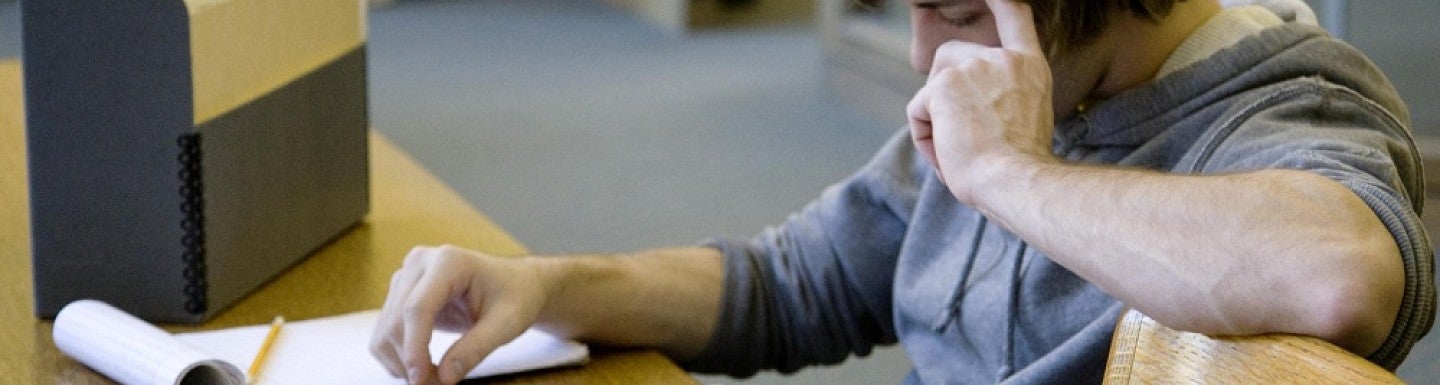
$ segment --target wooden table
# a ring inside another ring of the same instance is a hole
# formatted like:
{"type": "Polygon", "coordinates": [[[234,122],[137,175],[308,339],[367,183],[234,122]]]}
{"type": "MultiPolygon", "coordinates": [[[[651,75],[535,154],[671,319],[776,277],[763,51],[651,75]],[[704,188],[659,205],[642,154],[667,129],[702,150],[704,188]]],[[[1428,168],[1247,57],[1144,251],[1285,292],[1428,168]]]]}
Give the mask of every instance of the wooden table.
{"type": "Polygon", "coordinates": [[[1116,326],[1104,383],[1109,384],[1266,384],[1289,383],[1328,384],[1404,384],[1394,374],[1356,355],[1318,338],[1292,335],[1269,335],[1218,338],[1170,329],[1134,310],[1129,310],[1116,326]]]}
{"type": "MultiPolygon", "coordinates": [[[[413,245],[453,244],[499,255],[521,255],[526,249],[385,138],[373,133],[370,140],[372,209],[365,222],[200,327],[166,326],[171,331],[207,329],[266,323],[278,312],[295,321],[380,307],[383,302],[391,273],[400,266],[403,257],[413,245]]],[[[13,60],[0,61],[0,326],[0,370],[6,382],[41,384],[107,384],[112,382],[61,354],[51,341],[51,323],[34,317],[30,261],[29,218],[19,63],[13,60]]],[[[593,353],[592,361],[585,366],[493,379],[488,384],[694,384],[695,380],[662,355],[648,350],[601,350],[593,353]]]]}

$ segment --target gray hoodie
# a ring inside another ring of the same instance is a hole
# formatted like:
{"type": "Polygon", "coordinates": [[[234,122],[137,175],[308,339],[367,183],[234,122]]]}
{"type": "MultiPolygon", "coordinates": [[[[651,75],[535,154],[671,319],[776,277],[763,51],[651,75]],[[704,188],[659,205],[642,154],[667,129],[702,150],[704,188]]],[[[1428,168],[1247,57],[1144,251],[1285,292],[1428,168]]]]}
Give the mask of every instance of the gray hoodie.
{"type": "MultiPolygon", "coordinates": [[[[807,365],[837,363],[852,354],[867,355],[875,344],[902,343],[915,367],[905,384],[1100,382],[1113,328],[1124,305],[970,208],[958,203],[914,150],[906,130],[901,130],[858,173],[826,190],[821,197],[777,227],[766,230],[749,241],[717,240],[709,243],[727,256],[723,312],[707,350],[685,366],[690,370],[746,376],[764,368],[791,372],[807,365]]],[[[1184,174],[1219,174],[1278,168],[1306,170],[1334,179],[1359,195],[1389,229],[1403,255],[1406,278],[1403,301],[1390,337],[1367,359],[1393,370],[1434,321],[1433,251],[1419,220],[1424,192],[1418,155],[1411,140],[1407,110],[1383,75],[1359,52],[1310,25],[1288,23],[1251,36],[1203,60],[1124,93],[1058,125],[1055,152],[1071,162],[1124,165],[1184,174]]]]}

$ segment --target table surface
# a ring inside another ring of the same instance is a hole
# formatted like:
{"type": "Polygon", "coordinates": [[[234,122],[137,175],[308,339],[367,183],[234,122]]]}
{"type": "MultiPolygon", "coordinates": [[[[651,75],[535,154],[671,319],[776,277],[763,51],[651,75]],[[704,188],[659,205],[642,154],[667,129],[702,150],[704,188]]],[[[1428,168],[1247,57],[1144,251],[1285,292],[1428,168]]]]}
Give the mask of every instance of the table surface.
{"type": "MultiPolygon", "coordinates": [[[[522,255],[525,248],[385,138],[373,133],[370,140],[371,172],[371,211],[363,223],[201,326],[164,326],[169,331],[185,331],[267,323],[277,312],[294,321],[376,308],[383,304],[391,273],[400,266],[403,257],[413,245],[452,244],[499,255],[522,255]]],[[[13,60],[0,61],[0,267],[0,336],[0,371],[7,379],[36,384],[110,384],[109,380],[59,353],[50,336],[52,323],[34,317],[30,261],[29,218],[19,64],[13,60]]],[[[587,365],[493,379],[485,383],[506,384],[692,384],[696,381],[661,354],[648,350],[597,350],[587,365]]]]}

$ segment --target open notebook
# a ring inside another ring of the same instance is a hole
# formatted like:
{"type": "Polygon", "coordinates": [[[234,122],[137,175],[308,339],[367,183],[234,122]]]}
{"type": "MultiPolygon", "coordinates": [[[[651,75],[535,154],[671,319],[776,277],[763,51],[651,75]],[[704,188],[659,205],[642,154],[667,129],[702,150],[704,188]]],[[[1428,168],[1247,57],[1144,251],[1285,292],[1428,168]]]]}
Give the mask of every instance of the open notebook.
{"type": "MultiPolygon", "coordinates": [[[[269,324],[173,335],[98,300],[78,300],[67,305],[55,319],[53,336],[57,347],[71,357],[122,384],[245,384],[248,380],[239,368],[248,368],[268,331],[269,324]]],[[[369,354],[368,343],[378,311],[365,311],[344,315],[287,323],[276,340],[255,384],[403,384],[404,380],[394,378],[369,354]]],[[[533,329],[496,351],[468,374],[467,379],[584,363],[589,358],[586,345],[557,338],[533,329]]],[[[459,337],[457,333],[435,332],[430,347],[432,357],[437,360],[459,337]]]]}

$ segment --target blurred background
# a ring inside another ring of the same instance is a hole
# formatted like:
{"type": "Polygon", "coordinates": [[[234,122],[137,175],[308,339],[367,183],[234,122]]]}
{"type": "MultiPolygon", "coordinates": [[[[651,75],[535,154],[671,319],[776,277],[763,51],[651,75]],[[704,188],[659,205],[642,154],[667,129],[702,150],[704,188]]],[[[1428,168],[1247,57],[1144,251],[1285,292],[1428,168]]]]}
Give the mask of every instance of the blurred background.
{"type": "MultiPolygon", "coordinates": [[[[851,0],[676,0],[402,0],[372,0],[368,45],[371,123],[535,253],[620,252],[652,247],[690,244],[714,236],[747,237],[801,208],[824,188],[858,168],[903,122],[903,106],[921,80],[906,65],[908,22],[904,1],[860,7],[851,0]]],[[[1433,0],[1342,1],[1311,0],[1325,24],[1367,53],[1390,76],[1411,108],[1417,137],[1428,155],[1440,149],[1440,74],[1432,69],[1440,51],[1440,3],[1433,0]]],[[[837,366],[807,370],[795,375],[763,374],[748,380],[699,375],[706,384],[896,384],[910,368],[902,350],[891,347],[837,366]]],[[[1431,335],[1418,346],[1398,374],[1411,383],[1440,383],[1440,337],[1431,335]]],[[[19,6],[15,0],[0,0],[0,61],[20,57],[19,6]]]]}

